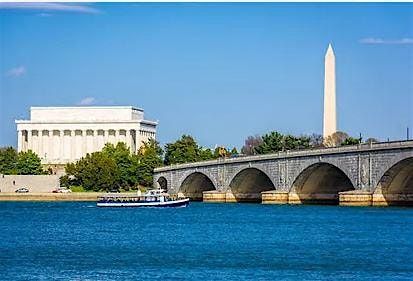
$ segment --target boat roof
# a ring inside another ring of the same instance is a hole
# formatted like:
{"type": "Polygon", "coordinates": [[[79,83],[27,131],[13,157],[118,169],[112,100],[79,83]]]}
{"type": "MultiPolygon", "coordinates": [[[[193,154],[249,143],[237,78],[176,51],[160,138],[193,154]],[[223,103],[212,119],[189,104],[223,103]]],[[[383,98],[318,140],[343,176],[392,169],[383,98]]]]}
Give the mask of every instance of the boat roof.
{"type": "Polygon", "coordinates": [[[153,189],[155,190],[150,190],[145,193],[141,194],[133,193],[109,193],[99,196],[99,198],[106,198],[110,197],[123,198],[133,198],[152,197],[158,195],[169,196],[169,194],[165,192],[162,192],[165,190],[161,189],[153,189]]]}

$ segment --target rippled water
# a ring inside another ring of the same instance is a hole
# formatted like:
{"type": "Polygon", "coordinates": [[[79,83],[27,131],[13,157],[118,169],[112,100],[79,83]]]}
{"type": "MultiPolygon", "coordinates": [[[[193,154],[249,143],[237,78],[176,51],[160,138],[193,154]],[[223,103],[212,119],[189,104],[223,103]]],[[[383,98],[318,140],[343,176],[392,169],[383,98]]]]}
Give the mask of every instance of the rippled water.
{"type": "Polygon", "coordinates": [[[365,208],[322,206],[272,206],[256,204],[216,204],[192,203],[188,208],[166,209],[99,209],[93,203],[51,202],[0,202],[0,280],[156,280],[304,280],[355,280],[413,280],[413,209],[403,208],[365,208]]]}

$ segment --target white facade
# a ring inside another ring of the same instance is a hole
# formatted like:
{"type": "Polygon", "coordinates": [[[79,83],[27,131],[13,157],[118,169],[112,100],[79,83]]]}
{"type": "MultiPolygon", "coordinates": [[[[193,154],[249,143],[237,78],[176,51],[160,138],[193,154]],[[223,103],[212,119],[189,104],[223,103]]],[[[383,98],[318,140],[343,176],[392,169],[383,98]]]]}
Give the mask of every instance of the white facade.
{"type": "Polygon", "coordinates": [[[323,129],[323,137],[325,138],[331,135],[337,131],[336,112],[336,87],[335,64],[335,56],[331,44],[329,44],[325,57],[325,68],[324,91],[324,106],[323,129]]]}
{"type": "Polygon", "coordinates": [[[40,156],[43,164],[63,164],[75,161],[89,153],[101,150],[106,143],[113,143],[124,142],[135,154],[143,142],[156,137],[156,130],[157,122],[144,120],[144,113],[142,109],[135,108],[131,106],[93,106],[89,107],[30,107],[30,120],[16,120],[18,136],[18,151],[24,151],[31,150],[40,156]]]}

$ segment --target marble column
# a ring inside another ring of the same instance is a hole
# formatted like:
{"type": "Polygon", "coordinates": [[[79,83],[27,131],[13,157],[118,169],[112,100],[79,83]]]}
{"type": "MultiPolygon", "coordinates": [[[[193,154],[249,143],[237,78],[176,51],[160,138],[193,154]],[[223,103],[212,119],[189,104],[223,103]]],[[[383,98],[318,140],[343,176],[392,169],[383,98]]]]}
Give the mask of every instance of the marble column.
{"type": "Polygon", "coordinates": [[[53,149],[54,151],[53,134],[53,130],[49,130],[48,139],[47,141],[48,145],[48,150],[47,157],[49,160],[53,159],[54,152],[53,149]]]}
{"type": "Polygon", "coordinates": [[[53,160],[61,158],[60,157],[60,150],[61,146],[60,141],[60,131],[58,130],[53,130],[53,139],[52,137],[53,145],[53,160]]]}
{"type": "Polygon", "coordinates": [[[103,146],[107,145],[105,144],[109,142],[109,130],[104,130],[104,142],[103,146]]]}
{"type": "Polygon", "coordinates": [[[104,137],[105,131],[101,129],[100,129],[98,130],[97,131],[97,146],[96,150],[98,151],[102,150],[102,149],[104,145],[104,141],[105,135],[104,137]]]}
{"type": "Polygon", "coordinates": [[[38,130],[38,156],[42,159],[44,159],[43,150],[43,130],[38,130]]]}
{"type": "Polygon", "coordinates": [[[126,130],[126,144],[130,151],[132,152],[131,144],[132,142],[131,130],[127,129],[129,130],[126,130]]]}
{"type": "Polygon", "coordinates": [[[99,150],[98,147],[98,139],[99,135],[98,134],[98,130],[94,130],[92,131],[93,137],[93,147],[92,152],[98,151],[99,150]]]}
{"type": "Polygon", "coordinates": [[[70,149],[71,145],[70,140],[71,142],[71,131],[69,130],[63,130],[62,133],[62,137],[61,156],[64,161],[65,162],[71,158],[71,153],[70,149]]]}
{"type": "Polygon", "coordinates": [[[43,159],[47,160],[48,146],[48,137],[49,131],[47,130],[42,130],[42,155],[43,159]]]}
{"type": "Polygon", "coordinates": [[[113,129],[109,131],[109,139],[110,143],[114,144],[115,146],[116,142],[116,130],[113,130],[113,129]]]}
{"type": "Polygon", "coordinates": [[[23,137],[23,131],[21,130],[16,131],[18,132],[18,152],[22,151],[23,137]]]}
{"type": "Polygon", "coordinates": [[[81,157],[85,156],[87,152],[87,130],[82,130],[82,150],[81,157]]]}
{"type": "Polygon", "coordinates": [[[126,144],[126,130],[122,129],[121,129],[117,131],[118,135],[117,141],[120,142],[124,142],[122,143],[126,144]]]}
{"type": "Polygon", "coordinates": [[[60,142],[59,154],[58,159],[64,159],[65,154],[64,151],[64,138],[65,138],[64,134],[64,130],[60,130],[59,132],[60,142]]]}
{"type": "Polygon", "coordinates": [[[39,131],[37,130],[32,130],[31,135],[32,133],[32,149],[37,155],[39,152],[39,131]]]}
{"type": "Polygon", "coordinates": [[[136,154],[136,150],[137,134],[137,130],[131,130],[131,152],[135,154],[136,154]]]}
{"type": "Polygon", "coordinates": [[[75,160],[76,158],[76,130],[71,130],[70,133],[70,140],[71,146],[70,144],[71,149],[71,153],[70,160],[71,162],[75,160]]]}
{"type": "Polygon", "coordinates": [[[87,130],[86,133],[86,151],[87,153],[91,153],[95,151],[95,131],[91,130],[87,130]]]}
{"type": "Polygon", "coordinates": [[[32,150],[32,130],[27,130],[27,146],[26,151],[31,150],[32,150]]]}

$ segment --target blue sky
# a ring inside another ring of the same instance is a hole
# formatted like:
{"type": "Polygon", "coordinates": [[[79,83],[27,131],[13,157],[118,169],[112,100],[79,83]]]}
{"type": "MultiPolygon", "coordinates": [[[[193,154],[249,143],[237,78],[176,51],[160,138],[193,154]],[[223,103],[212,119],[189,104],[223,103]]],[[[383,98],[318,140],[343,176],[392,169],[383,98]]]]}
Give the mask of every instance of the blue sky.
{"type": "Polygon", "coordinates": [[[382,140],[405,138],[407,125],[413,130],[413,4],[385,4],[269,3],[261,4],[213,3],[207,4],[173,3],[77,4],[10,4],[0,3],[0,146],[17,144],[14,119],[28,118],[30,106],[67,106],[83,104],[100,105],[133,105],[144,108],[146,119],[159,120],[158,139],[162,144],[174,141],[183,134],[191,134],[204,146],[224,145],[241,147],[247,135],[261,134],[274,130],[298,135],[322,132],[323,82],[324,56],[328,43],[332,42],[336,54],[337,86],[338,128],[354,136],[375,137],[382,140]]]}

